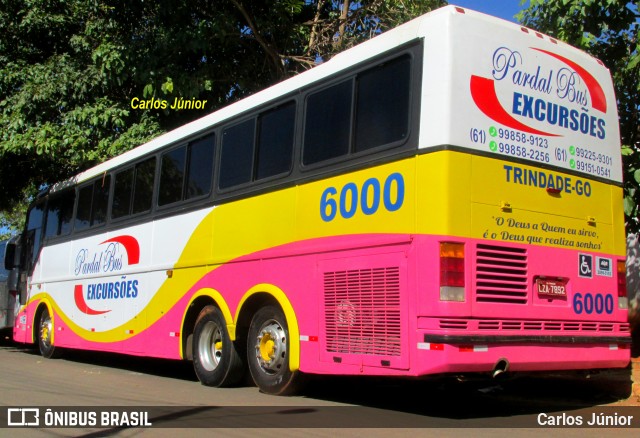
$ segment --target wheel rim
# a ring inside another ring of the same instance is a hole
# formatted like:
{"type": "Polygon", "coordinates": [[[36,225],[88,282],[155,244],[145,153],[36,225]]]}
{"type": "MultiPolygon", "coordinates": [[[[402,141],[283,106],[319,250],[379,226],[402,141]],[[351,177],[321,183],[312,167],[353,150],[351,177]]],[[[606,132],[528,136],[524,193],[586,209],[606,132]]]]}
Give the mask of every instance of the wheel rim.
{"type": "Polygon", "coordinates": [[[219,326],[213,322],[207,322],[203,329],[198,342],[198,355],[201,365],[208,371],[212,371],[218,367],[222,358],[222,349],[223,347],[222,332],[219,326]]]}
{"type": "Polygon", "coordinates": [[[52,325],[52,321],[50,316],[48,313],[44,313],[40,323],[40,340],[44,348],[46,349],[50,348],[51,344],[52,325]]]}
{"type": "Polygon", "coordinates": [[[286,336],[285,331],[281,324],[274,320],[269,320],[263,324],[258,333],[255,345],[255,356],[262,371],[270,375],[277,374],[285,363],[286,357],[286,336]]]}

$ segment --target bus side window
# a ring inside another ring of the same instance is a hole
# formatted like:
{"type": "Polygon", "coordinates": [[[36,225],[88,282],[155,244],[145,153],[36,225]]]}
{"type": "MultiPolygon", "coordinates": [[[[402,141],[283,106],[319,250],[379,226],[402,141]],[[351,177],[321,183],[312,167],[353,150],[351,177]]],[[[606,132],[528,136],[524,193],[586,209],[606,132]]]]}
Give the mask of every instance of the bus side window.
{"type": "Polygon", "coordinates": [[[351,79],[312,94],[307,98],[305,118],[303,154],[303,164],[308,165],[345,155],[349,152],[349,147],[351,132],[351,122],[353,81],[351,79]]]}
{"type": "Polygon", "coordinates": [[[96,180],[92,184],[82,187],[78,191],[78,196],[76,213],[74,225],[74,230],[80,230],[102,224],[106,221],[110,183],[110,175],[106,175],[96,180]]]}
{"type": "Polygon", "coordinates": [[[389,62],[368,70],[359,75],[357,79],[357,93],[355,139],[355,152],[361,151],[403,140],[408,135],[411,74],[411,58],[406,55],[389,62]]]}
{"type": "Polygon", "coordinates": [[[131,167],[115,174],[114,179],[114,193],[112,203],[111,218],[116,219],[130,214],[132,193],[133,191],[133,182],[135,169],[131,167]]]}
{"type": "Polygon", "coordinates": [[[152,157],[136,165],[135,170],[135,178],[133,192],[132,214],[142,213],[151,210],[156,164],[156,158],[152,157]]]}
{"type": "Polygon", "coordinates": [[[106,220],[108,206],[110,183],[110,175],[104,175],[106,177],[96,180],[94,184],[93,199],[91,214],[91,226],[103,224],[106,220]]]}
{"type": "Polygon", "coordinates": [[[44,200],[41,200],[32,207],[28,213],[26,233],[24,257],[22,265],[26,267],[27,272],[31,273],[36,263],[40,251],[42,240],[42,230],[44,214],[44,200]]]}
{"type": "Polygon", "coordinates": [[[131,215],[150,211],[152,206],[152,200],[155,171],[156,158],[152,157],[148,159],[115,174],[114,181],[114,193],[112,203],[111,216],[113,220],[131,215]]]}
{"type": "Polygon", "coordinates": [[[210,193],[213,176],[214,151],[215,143],[215,137],[213,134],[191,143],[189,146],[189,160],[185,198],[189,199],[205,195],[210,193]]]}
{"type": "Polygon", "coordinates": [[[186,145],[165,153],[161,156],[161,171],[158,202],[158,205],[162,206],[182,200],[183,187],[185,171],[186,157],[186,145]]]}
{"type": "MultiPolygon", "coordinates": [[[[161,158],[161,170],[158,201],[158,205],[161,206],[206,195],[211,192],[211,184],[213,177],[213,168],[215,141],[214,133],[183,146],[163,154],[161,158]]],[[[146,171],[146,177],[144,172],[137,172],[136,185],[134,199],[134,208],[142,208],[144,199],[152,195],[148,190],[146,196],[143,191],[138,195],[139,181],[147,180],[152,181],[153,175],[153,168],[149,167],[146,171]]],[[[141,184],[140,188],[146,190],[147,185],[141,184]]]]}
{"type": "Polygon", "coordinates": [[[252,178],[253,168],[255,117],[225,129],[223,133],[220,170],[219,188],[223,189],[233,187],[241,184],[250,182],[252,178]]]}
{"type": "Polygon", "coordinates": [[[259,117],[259,128],[257,150],[257,166],[255,179],[257,180],[284,173],[290,170],[292,161],[294,136],[296,105],[293,101],[273,110],[262,113],[259,117]]]}
{"type": "Polygon", "coordinates": [[[93,196],[93,185],[89,185],[78,189],[77,206],[74,227],[75,230],[81,230],[89,227],[91,222],[91,207],[93,196]]]}
{"type": "Polygon", "coordinates": [[[73,208],[75,200],[75,190],[66,190],[60,194],[52,196],[48,201],[46,219],[45,238],[50,237],[66,235],[70,233],[73,214],[73,208]]]}

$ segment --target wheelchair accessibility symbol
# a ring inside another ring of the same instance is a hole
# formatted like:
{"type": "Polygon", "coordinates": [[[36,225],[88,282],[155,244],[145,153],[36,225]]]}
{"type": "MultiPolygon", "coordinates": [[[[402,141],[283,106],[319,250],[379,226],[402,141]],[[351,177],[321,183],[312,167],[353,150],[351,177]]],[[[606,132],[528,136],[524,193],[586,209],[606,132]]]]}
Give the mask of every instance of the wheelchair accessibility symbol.
{"type": "Polygon", "coordinates": [[[579,254],[579,276],[585,278],[593,278],[593,256],[584,254],[579,254]]]}

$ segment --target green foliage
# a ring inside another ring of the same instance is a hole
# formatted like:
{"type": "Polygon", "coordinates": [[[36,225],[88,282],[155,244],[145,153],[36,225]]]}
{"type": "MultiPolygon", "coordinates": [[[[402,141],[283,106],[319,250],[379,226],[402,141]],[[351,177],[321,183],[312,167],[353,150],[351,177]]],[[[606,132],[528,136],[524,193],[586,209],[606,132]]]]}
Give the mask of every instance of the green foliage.
{"type": "Polygon", "coordinates": [[[98,1],[70,0],[0,0],[0,170],[0,228],[9,224],[19,227],[19,212],[39,189],[69,177],[95,164],[137,146],[166,131],[202,116],[221,106],[306,69],[344,49],[443,4],[445,0],[366,0],[355,2],[292,0],[263,1],[219,0],[98,1]],[[171,101],[177,97],[209,101],[204,110],[172,111],[165,109],[133,108],[132,100],[165,99],[171,101]]]}
{"type": "Polygon", "coordinates": [[[624,171],[624,204],[626,219],[627,232],[636,233],[640,231],[639,209],[640,199],[640,102],[640,29],[639,1],[617,0],[531,0],[529,8],[523,11],[518,18],[524,24],[581,48],[604,62],[612,73],[618,102],[624,171]]]}

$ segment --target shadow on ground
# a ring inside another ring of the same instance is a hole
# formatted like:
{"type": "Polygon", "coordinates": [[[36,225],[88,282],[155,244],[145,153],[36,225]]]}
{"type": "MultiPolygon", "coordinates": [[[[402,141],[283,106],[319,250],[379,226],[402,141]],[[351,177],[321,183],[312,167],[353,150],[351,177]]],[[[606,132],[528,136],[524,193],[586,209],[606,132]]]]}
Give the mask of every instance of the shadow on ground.
{"type": "MultiPolygon", "coordinates": [[[[453,377],[423,380],[371,378],[359,377],[310,377],[300,397],[423,416],[456,419],[472,419],[536,414],[542,412],[562,412],[617,403],[628,398],[632,387],[632,367],[624,369],[590,374],[583,372],[556,374],[533,374],[501,379],[473,381],[461,381],[453,377]]],[[[119,354],[66,350],[60,360],[103,366],[198,383],[190,362],[133,357],[119,354]]],[[[0,337],[0,348],[18,353],[38,355],[37,350],[14,344],[5,337],[0,337]]]]}

